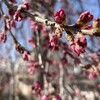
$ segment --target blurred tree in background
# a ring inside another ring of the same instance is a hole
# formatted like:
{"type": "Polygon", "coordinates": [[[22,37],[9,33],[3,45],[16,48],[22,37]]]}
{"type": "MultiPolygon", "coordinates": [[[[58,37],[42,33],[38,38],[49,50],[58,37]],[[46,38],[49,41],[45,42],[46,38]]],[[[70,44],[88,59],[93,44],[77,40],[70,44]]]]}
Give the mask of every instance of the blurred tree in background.
{"type": "Polygon", "coordinates": [[[0,68],[0,100],[91,100],[100,100],[100,81],[99,75],[100,77],[100,41],[100,21],[99,17],[100,15],[100,0],[91,0],[85,1],[87,0],[0,0],[0,27],[1,25],[0,32],[0,45],[1,49],[0,56],[0,63],[1,61],[0,68]],[[94,19],[92,18],[94,14],[94,19]],[[93,22],[90,21],[93,19],[93,22]]]}

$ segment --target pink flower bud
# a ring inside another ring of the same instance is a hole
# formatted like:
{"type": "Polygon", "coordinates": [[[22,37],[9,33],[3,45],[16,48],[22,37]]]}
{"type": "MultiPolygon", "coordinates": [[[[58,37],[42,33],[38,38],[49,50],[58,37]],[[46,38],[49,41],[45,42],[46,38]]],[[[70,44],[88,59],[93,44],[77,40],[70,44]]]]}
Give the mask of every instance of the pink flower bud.
{"type": "Polygon", "coordinates": [[[74,44],[69,45],[71,46],[71,48],[72,52],[76,54],[78,57],[80,55],[80,51],[76,50],[76,45],[74,44]]]}
{"type": "Polygon", "coordinates": [[[80,40],[80,42],[84,48],[87,46],[87,42],[85,37],[81,37],[80,40]]]}
{"type": "Polygon", "coordinates": [[[75,44],[73,43],[70,44],[72,50],[75,50],[75,44]]]}
{"type": "Polygon", "coordinates": [[[93,18],[93,15],[89,12],[85,12],[81,14],[79,18],[80,21],[86,23],[90,22],[93,18]]]}
{"type": "Polygon", "coordinates": [[[33,86],[32,87],[32,92],[38,94],[36,95],[41,95],[42,90],[40,84],[38,82],[34,82],[33,86]]]}
{"type": "Polygon", "coordinates": [[[54,12],[54,17],[59,16],[59,12],[54,12]]]}
{"type": "Polygon", "coordinates": [[[77,45],[76,44],[75,49],[78,53],[79,50],[79,52],[83,49],[82,46],[77,45]]]}
{"type": "Polygon", "coordinates": [[[58,24],[61,24],[62,21],[60,17],[58,15],[57,17],[56,15],[55,20],[58,24]]]}
{"type": "Polygon", "coordinates": [[[72,50],[75,54],[79,56],[80,54],[81,53],[85,53],[85,49],[84,49],[87,45],[86,38],[84,37],[78,37],[80,38],[75,38],[73,43],[70,44],[72,50]]]}
{"type": "Polygon", "coordinates": [[[63,10],[60,10],[60,17],[62,20],[63,22],[65,19],[65,14],[63,10]]]}
{"type": "Polygon", "coordinates": [[[30,2],[25,1],[23,5],[27,11],[28,10],[31,8],[31,7],[29,3],[30,2]]]}
{"type": "Polygon", "coordinates": [[[23,17],[21,16],[20,11],[16,11],[13,17],[14,20],[17,21],[22,21],[23,17]]]}
{"type": "Polygon", "coordinates": [[[63,23],[61,22],[65,20],[65,14],[63,10],[61,8],[59,11],[54,13],[55,21],[59,24],[63,23]]]}
{"type": "Polygon", "coordinates": [[[27,61],[28,61],[28,57],[29,53],[28,51],[24,51],[23,55],[22,55],[24,60],[27,61]]]}
{"type": "Polygon", "coordinates": [[[10,19],[6,19],[6,25],[8,30],[12,29],[11,28],[10,19]]]}

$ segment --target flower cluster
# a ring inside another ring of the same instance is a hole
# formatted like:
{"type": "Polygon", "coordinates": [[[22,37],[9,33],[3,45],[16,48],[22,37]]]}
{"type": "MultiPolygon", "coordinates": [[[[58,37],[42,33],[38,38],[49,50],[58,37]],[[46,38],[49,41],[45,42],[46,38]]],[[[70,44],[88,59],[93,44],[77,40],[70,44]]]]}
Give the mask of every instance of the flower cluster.
{"type": "Polygon", "coordinates": [[[43,92],[39,82],[34,82],[32,86],[31,87],[32,93],[34,93],[38,95],[38,100],[61,100],[60,96],[54,93],[45,95],[44,92],[43,92]]]}
{"type": "Polygon", "coordinates": [[[65,21],[66,16],[63,9],[60,9],[60,10],[54,13],[55,20],[58,24],[62,24],[63,21],[65,21]]]}
{"type": "Polygon", "coordinates": [[[21,14],[21,10],[29,10],[31,6],[30,6],[29,2],[24,2],[24,3],[20,5],[18,9],[15,13],[13,17],[13,19],[17,21],[22,21],[25,17],[26,19],[26,16],[21,14]]]}
{"type": "Polygon", "coordinates": [[[50,42],[51,49],[52,47],[54,50],[58,50],[59,44],[59,38],[63,37],[62,36],[62,31],[60,29],[56,29],[55,32],[55,34],[51,37],[49,42],[50,42]]]}
{"type": "Polygon", "coordinates": [[[49,43],[50,41],[50,47],[54,49],[54,50],[58,50],[59,43],[59,39],[57,35],[53,35],[50,39],[49,43]]]}
{"type": "Polygon", "coordinates": [[[22,21],[23,20],[23,16],[21,15],[20,11],[16,11],[13,17],[14,20],[17,21],[22,21]]]}
{"type": "Polygon", "coordinates": [[[24,51],[22,56],[23,60],[28,61],[28,56],[30,53],[29,52],[25,50],[26,51],[24,51]]]}
{"type": "Polygon", "coordinates": [[[28,73],[29,74],[33,74],[35,72],[39,65],[38,61],[33,58],[31,58],[30,60],[29,58],[28,68],[29,66],[28,73]]]}
{"type": "Polygon", "coordinates": [[[93,15],[89,12],[85,12],[81,14],[76,23],[76,25],[80,26],[78,27],[83,27],[85,25],[93,19],[93,15]]]}
{"type": "Polygon", "coordinates": [[[37,95],[41,95],[42,91],[41,87],[39,83],[40,82],[34,82],[31,88],[33,93],[36,93],[37,95]]]}
{"type": "Polygon", "coordinates": [[[75,38],[74,40],[75,41],[70,44],[70,45],[73,52],[78,56],[81,54],[79,53],[84,53],[85,52],[85,48],[87,45],[86,39],[83,35],[82,37],[75,38]]]}
{"type": "Polygon", "coordinates": [[[29,3],[30,2],[25,1],[22,5],[23,9],[25,10],[29,10],[31,7],[29,3]]]}
{"type": "Polygon", "coordinates": [[[21,54],[22,54],[23,60],[28,61],[28,55],[31,53],[28,51],[18,43],[16,43],[15,46],[16,50],[21,54]]]}

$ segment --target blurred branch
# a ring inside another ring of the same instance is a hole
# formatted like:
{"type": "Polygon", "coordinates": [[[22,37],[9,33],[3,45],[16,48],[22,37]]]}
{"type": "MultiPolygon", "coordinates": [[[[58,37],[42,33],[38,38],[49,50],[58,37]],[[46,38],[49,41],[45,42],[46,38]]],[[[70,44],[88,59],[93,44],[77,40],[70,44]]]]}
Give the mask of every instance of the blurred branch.
{"type": "Polygon", "coordinates": [[[60,88],[59,86],[60,90],[60,94],[59,92],[60,96],[61,97],[62,97],[62,100],[65,100],[64,91],[65,90],[63,84],[64,86],[64,69],[63,65],[60,64],[59,67],[60,75],[59,80],[59,84],[60,88]],[[63,95],[63,97],[61,96],[63,95]]]}

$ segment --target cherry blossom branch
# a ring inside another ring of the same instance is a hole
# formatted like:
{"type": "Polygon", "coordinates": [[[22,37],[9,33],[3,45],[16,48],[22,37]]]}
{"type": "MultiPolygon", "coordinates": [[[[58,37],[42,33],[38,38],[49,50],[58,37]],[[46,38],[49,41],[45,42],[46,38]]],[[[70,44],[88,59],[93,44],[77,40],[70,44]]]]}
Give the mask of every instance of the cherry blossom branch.
{"type": "Polygon", "coordinates": [[[10,25],[7,26],[8,23],[7,22],[8,18],[9,20],[8,16],[5,15],[1,7],[0,8],[0,9],[2,13],[2,15],[4,19],[5,26],[3,32],[4,33],[0,35],[2,35],[0,38],[1,38],[0,41],[1,39],[4,43],[7,39],[6,31],[7,33],[7,30],[10,34],[12,38],[15,45],[15,49],[21,54],[22,54],[24,60],[28,60],[28,55],[30,54],[29,51],[24,48],[16,39],[12,32],[9,28],[8,26],[10,25]]]}
{"type": "MultiPolygon", "coordinates": [[[[34,14],[24,10],[21,10],[21,13],[27,15],[25,16],[29,17],[38,22],[46,25],[46,26],[50,26],[56,28],[57,29],[58,28],[62,28],[60,25],[53,21],[50,21],[47,19],[40,18],[35,12],[34,14]]],[[[75,25],[65,25],[63,28],[63,30],[69,31],[73,33],[74,34],[78,33],[76,32],[81,32],[81,34],[85,35],[96,36],[100,37],[100,32],[96,32],[96,30],[94,29],[89,30],[85,29],[80,29],[75,27],[75,25]]],[[[19,9],[20,5],[19,7],[17,6],[13,6],[15,5],[11,4],[6,0],[4,0],[5,4],[7,5],[8,9],[12,9],[16,10],[19,9]]]]}

